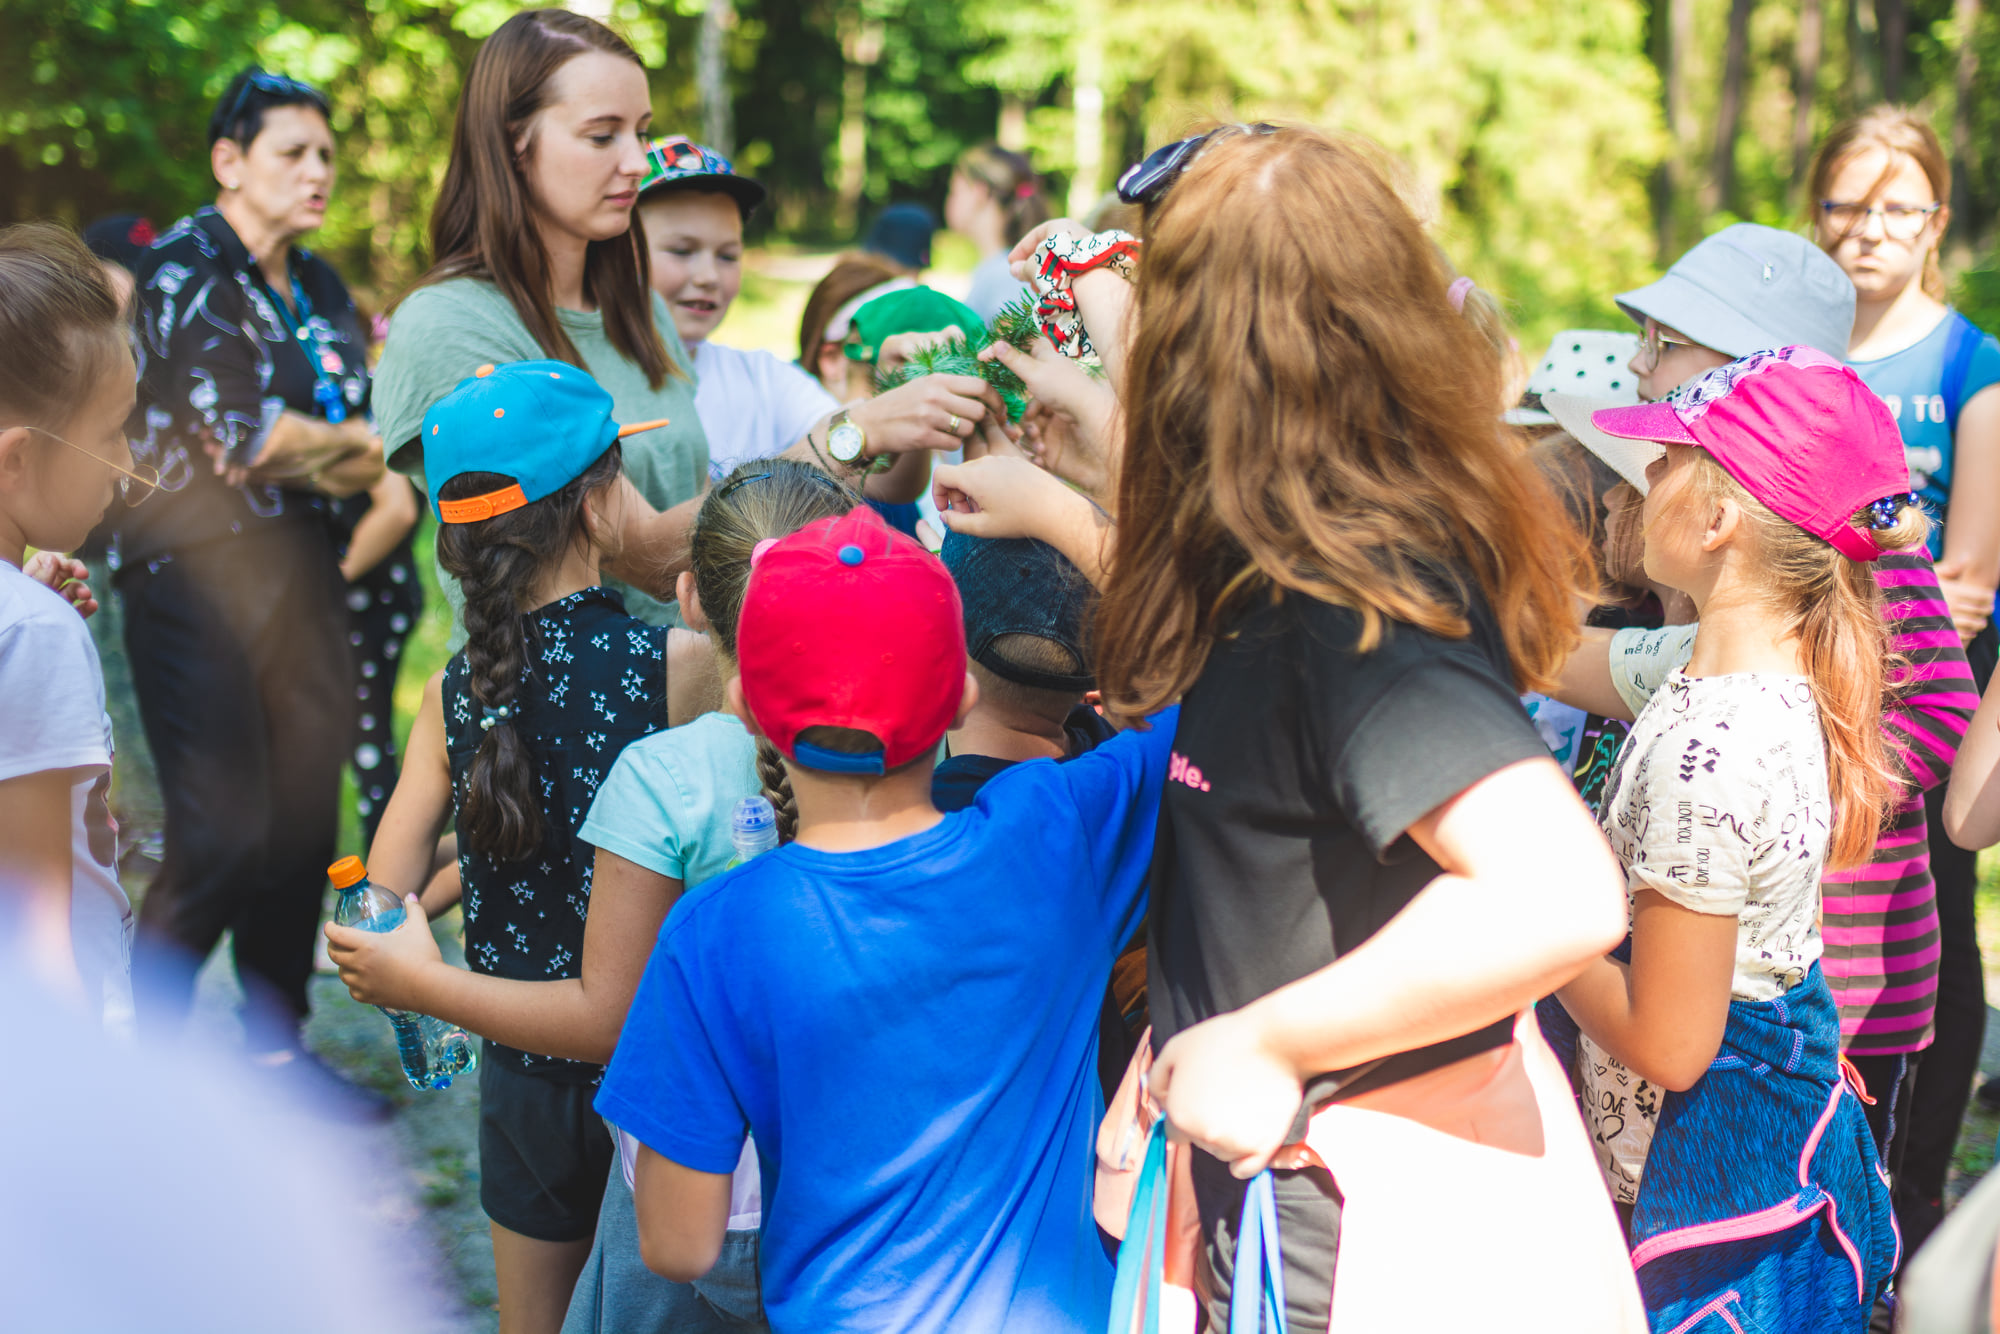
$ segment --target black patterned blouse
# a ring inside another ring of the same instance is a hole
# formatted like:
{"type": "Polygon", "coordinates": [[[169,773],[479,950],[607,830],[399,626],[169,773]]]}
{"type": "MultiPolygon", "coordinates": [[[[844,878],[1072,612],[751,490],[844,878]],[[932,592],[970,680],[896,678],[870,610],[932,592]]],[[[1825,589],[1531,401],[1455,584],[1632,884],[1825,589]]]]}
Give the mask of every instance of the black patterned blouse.
{"type": "MultiPolygon", "coordinates": [[[[544,606],[530,616],[526,675],[514,701],[515,719],[534,766],[544,820],[542,844],[522,861],[504,862],[460,848],[466,959],[472,970],[517,980],[543,981],[578,977],[595,850],[576,837],[602,782],[625,745],[666,726],[665,631],[628,615],[618,594],[600,587],[581,591],[544,606]]],[[[445,667],[442,698],[455,810],[463,806],[467,773],[483,737],[481,707],[469,692],[467,660],[462,650],[445,667]]],[[[592,1082],[602,1072],[598,1065],[537,1055],[488,1042],[488,1057],[562,1084],[592,1082]]]]}
{"type": "Polygon", "coordinates": [[[160,470],[162,492],[145,505],[122,513],[117,530],[121,565],[158,561],[181,551],[274,523],[325,524],[325,500],[314,492],[261,483],[230,487],[215,473],[204,438],[225,446],[233,463],[254,463],[271,428],[285,409],[334,422],[369,411],[368,343],[350,295],[332,266],[303,248],[293,247],[289,262],[292,306],[277,300],[244,244],[218,211],[206,206],[175,224],[144,254],[135,275],[140,373],[138,404],[126,429],[135,459],[160,470]]]}

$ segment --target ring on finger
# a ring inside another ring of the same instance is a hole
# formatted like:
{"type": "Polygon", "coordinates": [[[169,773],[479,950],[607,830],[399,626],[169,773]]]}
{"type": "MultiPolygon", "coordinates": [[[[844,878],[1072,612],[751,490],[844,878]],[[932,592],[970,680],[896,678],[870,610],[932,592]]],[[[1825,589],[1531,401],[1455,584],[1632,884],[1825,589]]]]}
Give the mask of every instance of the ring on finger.
{"type": "Polygon", "coordinates": [[[958,435],[961,422],[960,416],[954,413],[949,415],[947,427],[947,433],[954,435],[958,435]]]}

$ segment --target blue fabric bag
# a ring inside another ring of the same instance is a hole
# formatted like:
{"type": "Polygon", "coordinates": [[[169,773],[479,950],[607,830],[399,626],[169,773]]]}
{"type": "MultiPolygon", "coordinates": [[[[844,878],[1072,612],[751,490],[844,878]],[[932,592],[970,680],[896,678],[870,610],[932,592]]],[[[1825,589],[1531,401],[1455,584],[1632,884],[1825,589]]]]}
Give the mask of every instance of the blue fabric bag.
{"type": "MultiPolygon", "coordinates": [[[[1124,1239],[1119,1251],[1107,1334],[1158,1334],[1166,1239],[1169,1189],[1165,1117],[1155,1121],[1149,1135],[1124,1239]]],[[[1230,1306],[1229,1334],[1287,1334],[1281,1253],[1272,1174],[1267,1168],[1248,1186],[1237,1238],[1230,1306]]]]}

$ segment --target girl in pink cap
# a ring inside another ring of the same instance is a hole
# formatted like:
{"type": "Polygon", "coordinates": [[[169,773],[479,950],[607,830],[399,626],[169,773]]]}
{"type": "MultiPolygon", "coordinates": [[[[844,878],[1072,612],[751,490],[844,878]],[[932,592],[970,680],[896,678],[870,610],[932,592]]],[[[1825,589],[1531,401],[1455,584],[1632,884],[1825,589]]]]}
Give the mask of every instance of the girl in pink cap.
{"type": "Polygon", "coordinates": [[[1699,626],[1592,635],[1567,666],[1561,697],[1636,723],[1607,785],[1600,821],[1626,872],[1633,930],[1626,944],[1559,990],[1559,1000],[1583,1031],[1577,1071],[1599,1156],[1628,1227],[1652,1329],[1863,1330],[1898,1251],[1887,1186],[1856,1093],[1841,1075],[1837,1011],[1820,969],[1820,872],[1864,861],[1903,778],[1877,724],[1885,693],[1885,638],[1870,561],[1922,543],[1928,523],[1911,494],[1896,424],[1853,372],[1814,349],[1795,347],[1733,361],[1693,381],[1676,401],[1599,411],[1592,421],[1611,435],[1663,444],[1643,512],[1646,573],[1694,599],[1699,626]]]}

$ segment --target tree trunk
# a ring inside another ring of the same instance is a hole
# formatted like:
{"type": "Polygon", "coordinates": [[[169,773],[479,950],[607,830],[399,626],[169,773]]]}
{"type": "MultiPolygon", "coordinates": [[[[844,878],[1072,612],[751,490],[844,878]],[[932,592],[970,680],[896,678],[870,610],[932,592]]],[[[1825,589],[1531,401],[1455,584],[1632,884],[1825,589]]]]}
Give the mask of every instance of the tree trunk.
{"type": "Polygon", "coordinates": [[[1908,31],[1905,0],[1875,0],[1877,34],[1881,53],[1881,87],[1884,100],[1892,103],[1901,101],[1908,31]]]}
{"type": "Polygon", "coordinates": [[[1953,13],[1955,29],[1959,45],[1955,76],[1955,100],[1951,136],[1953,178],[1952,199],[1954,250],[1969,254],[1983,228],[1983,220],[1977,216],[1971,184],[1973,164],[1971,114],[1974,81],[1978,72],[1978,59],[1975,39],[1980,18],[1980,0],[1955,0],[1953,13]]]}
{"type": "Polygon", "coordinates": [[[1707,216],[1734,203],[1735,178],[1735,152],[1739,129],[1748,59],[1748,25],[1756,0],[1731,0],[1724,69],[1718,100],[1710,176],[1702,195],[1702,212],[1707,216]]]}
{"type": "Polygon", "coordinates": [[[1793,77],[1794,112],[1792,134],[1790,204],[1795,212],[1805,188],[1814,138],[1814,110],[1823,49],[1823,0],[1800,0],[1793,77]]]}
{"type": "Polygon", "coordinates": [[[1842,115],[1854,115],[1878,97],[1875,73],[1874,12],[1869,0],[1845,0],[1845,25],[1846,67],[1843,89],[1842,115]]]}
{"type": "Polygon", "coordinates": [[[1664,268],[1678,256],[1678,211],[1685,186],[1686,148],[1693,122],[1687,105],[1686,66],[1693,44],[1693,0],[1667,0],[1665,29],[1660,35],[1659,63],[1664,121],[1670,143],[1658,173],[1655,206],[1657,263],[1664,268]]]}
{"type": "Polygon", "coordinates": [[[1073,135],[1074,166],[1068,198],[1068,212],[1073,217],[1082,217],[1094,207],[1102,193],[1103,121],[1103,51],[1101,35],[1087,18],[1086,25],[1078,40],[1072,86],[1074,126],[1073,135]]]}
{"type": "Polygon", "coordinates": [[[697,42],[696,77],[703,141],[725,156],[734,156],[733,115],[726,60],[725,44],[728,31],[734,26],[733,0],[707,0],[702,16],[697,42]]]}
{"type": "Polygon", "coordinates": [[[1025,95],[1014,92],[1007,92],[1002,94],[997,126],[996,140],[1000,146],[1014,152],[1025,152],[1028,147],[1028,103],[1025,95]]]}
{"type": "Polygon", "coordinates": [[[842,108],[837,145],[837,189],[835,219],[840,232],[851,235],[855,230],[866,183],[866,97],[869,67],[880,59],[884,35],[880,21],[864,20],[855,8],[844,14],[839,26],[844,62],[842,108]]]}

